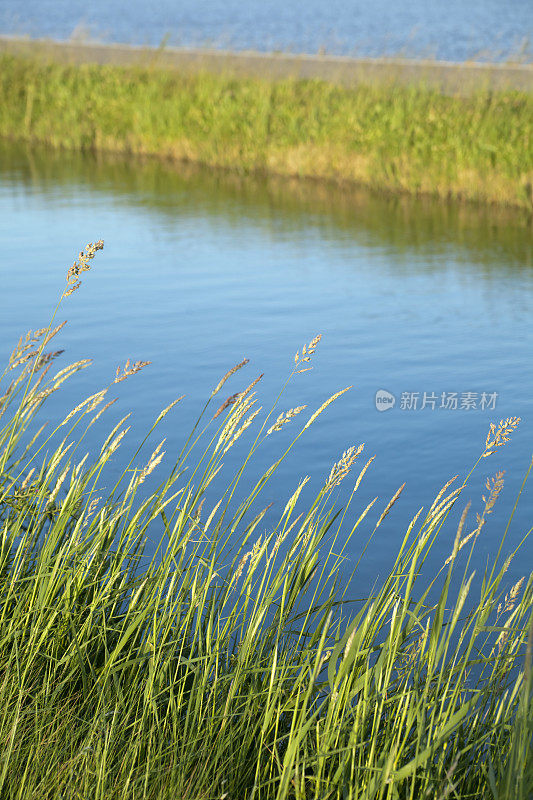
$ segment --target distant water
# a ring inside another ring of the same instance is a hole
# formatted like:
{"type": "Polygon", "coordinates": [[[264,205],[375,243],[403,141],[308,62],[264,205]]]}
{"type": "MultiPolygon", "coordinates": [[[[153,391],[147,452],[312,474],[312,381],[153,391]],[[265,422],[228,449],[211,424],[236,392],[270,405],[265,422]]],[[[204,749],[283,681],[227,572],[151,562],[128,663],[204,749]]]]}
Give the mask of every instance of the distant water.
{"type": "Polygon", "coordinates": [[[408,2],[352,0],[293,0],[289,3],[282,0],[179,0],[160,0],[156,4],[131,0],[42,0],[3,0],[0,4],[0,33],[67,39],[73,35],[105,41],[152,45],[159,45],[164,39],[169,45],[214,47],[317,54],[320,50],[335,54],[366,56],[399,55],[435,58],[454,61],[477,59],[500,60],[526,52],[531,60],[531,38],[533,34],[533,3],[529,0],[446,0],[412,0],[408,2]]]}
{"type": "MultiPolygon", "coordinates": [[[[489,423],[515,414],[524,420],[508,446],[483,462],[428,566],[437,570],[452,548],[456,519],[467,499],[472,499],[471,526],[482,505],[483,481],[501,469],[506,470],[505,488],[479,542],[475,564],[479,574],[497,546],[533,451],[533,240],[531,226],[522,215],[342,191],[315,184],[242,178],[206,170],[171,170],[156,162],[106,160],[0,144],[0,148],[0,221],[2,309],[0,316],[0,359],[2,363],[21,332],[45,325],[64,283],[66,270],[86,242],[103,236],[106,244],[79,291],[69,299],[59,317],[70,321],[56,345],[66,350],[58,366],[91,356],[95,362],[52,398],[42,415],[53,420],[108,382],[126,358],[152,360],[153,366],[114,388],[119,401],[94,430],[93,445],[130,409],[132,430],[121,451],[124,459],[163,407],[180,394],[187,396],[163,425],[167,454],[159,472],[168,469],[200,407],[221,375],[246,356],[251,363],[228,383],[221,399],[245,386],[259,373],[266,373],[259,388],[262,406],[268,408],[291,367],[295,351],[319,332],[323,335],[311,372],[297,376],[276,413],[307,402],[307,415],[339,388],[354,385],[300,440],[263,499],[277,515],[300,478],[310,474],[309,498],[347,447],[365,442],[365,459],[377,455],[355,498],[349,522],[377,495],[380,499],[347,551],[346,571],[350,571],[382,509],[399,486],[406,481],[404,495],[383,524],[364,562],[357,587],[362,591],[387,571],[411,517],[454,475],[464,476],[483,448],[489,423]],[[395,407],[382,413],[375,406],[379,389],[396,398],[395,407]],[[494,407],[483,408],[482,395],[496,395],[494,407]]],[[[267,440],[247,480],[251,481],[276,458],[298,428],[297,422],[267,440]]],[[[507,552],[532,525],[533,485],[530,481],[511,525],[507,552]]],[[[508,579],[518,579],[533,563],[533,542],[511,566],[508,579]]],[[[225,476],[232,474],[249,438],[229,452],[225,476]]],[[[356,473],[342,485],[339,501],[345,500],[356,473]]]]}

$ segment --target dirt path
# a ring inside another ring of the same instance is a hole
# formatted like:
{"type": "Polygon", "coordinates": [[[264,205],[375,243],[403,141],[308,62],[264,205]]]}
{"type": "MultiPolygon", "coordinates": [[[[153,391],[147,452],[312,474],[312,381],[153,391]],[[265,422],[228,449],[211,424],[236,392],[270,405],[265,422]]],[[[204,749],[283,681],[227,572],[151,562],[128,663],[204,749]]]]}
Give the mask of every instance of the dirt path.
{"type": "Polygon", "coordinates": [[[118,44],[100,44],[21,39],[0,36],[0,51],[35,56],[73,64],[90,63],[128,65],[155,66],[189,72],[211,71],[240,76],[265,77],[276,79],[291,77],[300,78],[317,78],[347,86],[354,86],[360,83],[369,83],[430,86],[450,94],[467,94],[480,89],[512,89],[533,92],[533,64],[512,64],[456,63],[417,60],[381,59],[355,59],[346,57],[322,55],[265,54],[254,52],[232,52],[198,49],[150,48],[118,44]]]}

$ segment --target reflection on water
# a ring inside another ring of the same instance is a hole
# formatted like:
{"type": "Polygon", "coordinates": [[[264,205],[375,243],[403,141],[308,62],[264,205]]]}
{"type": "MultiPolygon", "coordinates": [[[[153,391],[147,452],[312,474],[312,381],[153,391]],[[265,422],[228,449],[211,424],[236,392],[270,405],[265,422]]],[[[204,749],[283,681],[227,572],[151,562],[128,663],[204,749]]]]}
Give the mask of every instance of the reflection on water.
{"type": "MultiPolygon", "coordinates": [[[[155,211],[161,215],[195,216],[199,204],[210,215],[223,218],[228,227],[242,227],[243,215],[262,229],[288,233],[312,220],[314,228],[321,230],[335,230],[344,236],[356,237],[362,243],[380,242],[398,254],[428,248],[431,255],[450,246],[454,248],[458,257],[464,248],[467,261],[484,268],[485,277],[489,278],[491,269],[497,277],[504,270],[530,269],[533,259],[532,218],[526,212],[412,198],[408,196],[383,196],[350,186],[340,187],[321,181],[247,176],[185,164],[177,168],[153,159],[129,161],[117,156],[87,155],[0,143],[0,165],[3,181],[28,186],[40,192],[75,191],[82,180],[102,192],[109,191],[125,205],[155,211]]],[[[427,268],[440,268],[433,258],[427,264],[427,268]]],[[[396,270],[396,258],[390,265],[396,270]]]]}
{"type": "MultiPolygon", "coordinates": [[[[152,368],[119,386],[115,421],[133,405],[135,433],[140,435],[166,403],[185,391],[187,397],[165,429],[168,455],[178,450],[184,430],[220,375],[245,356],[251,359],[246,375],[228,383],[228,395],[262,372],[264,405],[273,399],[298,347],[321,331],[324,335],[312,372],[299,376],[290,387],[280,410],[307,402],[311,410],[340,387],[353,384],[355,388],[303,436],[263,500],[280,504],[301,475],[311,474],[310,491],[317,488],[333,462],[349,445],[366,442],[365,453],[378,455],[354,502],[354,514],[379,493],[381,508],[404,480],[408,483],[401,501],[379,530],[380,543],[365,560],[364,577],[369,583],[384,571],[409,518],[454,474],[463,475],[481,451],[489,422],[510,415],[523,416],[522,430],[507,448],[484,463],[467,496],[479,510],[482,481],[502,467],[509,473],[499,509],[485,529],[478,553],[484,558],[491,552],[513,502],[531,454],[533,261],[531,222],[522,214],[377,195],[315,183],[253,178],[183,167],[179,170],[155,161],[127,161],[21,148],[3,143],[0,147],[0,227],[2,239],[3,313],[0,320],[2,358],[23,329],[44,325],[75,252],[89,240],[102,236],[107,244],[79,293],[71,298],[65,312],[71,323],[61,342],[71,360],[92,356],[95,364],[49,407],[51,414],[70,407],[104,383],[128,357],[153,360],[152,368]],[[475,394],[478,409],[440,409],[441,396],[475,394]],[[382,388],[396,396],[396,407],[383,414],[376,410],[375,393],[382,388]],[[497,394],[496,410],[479,410],[482,394],[497,394]],[[401,409],[401,396],[417,398],[417,409],[401,409]]],[[[289,440],[287,430],[267,440],[258,457],[257,469],[267,466],[289,440]]],[[[510,534],[514,544],[530,523],[531,491],[519,507],[510,534]]],[[[348,569],[371,529],[370,521],[350,547],[348,569]]],[[[434,555],[434,567],[449,553],[452,527],[434,555]]],[[[227,469],[234,469],[241,451],[236,447],[227,469]]],[[[509,577],[522,575],[518,559],[509,577]]]]}

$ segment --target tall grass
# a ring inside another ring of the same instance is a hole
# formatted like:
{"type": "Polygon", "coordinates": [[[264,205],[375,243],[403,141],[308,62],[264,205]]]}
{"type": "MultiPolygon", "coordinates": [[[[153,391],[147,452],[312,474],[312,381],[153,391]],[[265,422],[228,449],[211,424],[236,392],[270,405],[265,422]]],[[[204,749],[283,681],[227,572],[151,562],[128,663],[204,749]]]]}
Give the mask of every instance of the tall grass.
{"type": "MultiPolygon", "coordinates": [[[[215,387],[174,465],[147,496],[140,487],[148,476],[162,474],[163,443],[144,457],[145,440],[114,486],[105,490],[108,463],[127,433],[126,417],[113,427],[93,461],[81,455],[88,430],[110,405],[106,387],[69,412],[49,434],[32,434],[41,405],[88,363],[83,360],[55,372],[59,352],[48,347],[61,328],[54,318],[48,327],[20,339],[2,376],[0,447],[0,665],[0,797],[5,798],[140,798],[227,799],[276,798],[480,798],[524,800],[533,793],[532,574],[504,592],[509,557],[502,560],[505,535],[478,588],[473,588],[472,551],[502,487],[502,475],[488,482],[483,508],[472,527],[465,508],[449,559],[429,582],[422,567],[468,482],[446,484],[428,510],[420,510],[408,528],[390,574],[358,608],[342,602],[355,583],[341,586],[339,569],[344,550],[370,509],[356,509],[356,492],[370,462],[363,463],[362,448],[351,448],[337,461],[313,502],[302,504],[303,481],[279,505],[277,523],[267,526],[260,495],[284,457],[284,453],[247,493],[240,480],[262,441],[286,425],[300,425],[292,443],[342,391],[312,414],[304,407],[258,415],[255,381],[223,400],[226,382],[241,379],[244,362],[231,369],[215,387]],[[211,490],[229,447],[246,432],[252,442],[234,479],[214,498],[211,490]],[[355,480],[346,509],[335,508],[334,493],[341,480],[355,480]],[[158,544],[150,553],[149,537],[158,544]]],[[[70,270],[60,305],[77,289],[102,243],[88,246],[70,270]]],[[[506,441],[519,422],[513,418],[490,427],[481,458],[487,458],[506,441]]],[[[319,336],[296,354],[291,374],[311,367],[319,336]]],[[[131,380],[147,363],[138,361],[118,370],[113,382],[131,380]]],[[[396,494],[382,511],[376,529],[395,503],[396,494]]],[[[172,407],[157,416],[151,435],[172,407]]]]}
{"type": "Polygon", "coordinates": [[[496,92],[482,91],[468,98],[445,96],[429,88],[370,85],[349,89],[318,81],[233,78],[208,73],[193,76],[162,69],[109,66],[74,66],[4,54],[0,58],[0,136],[44,142],[56,147],[153,155],[172,160],[186,160],[240,171],[313,177],[344,183],[356,183],[383,190],[429,194],[531,209],[533,177],[533,101],[531,95],[514,91],[496,92]]]}

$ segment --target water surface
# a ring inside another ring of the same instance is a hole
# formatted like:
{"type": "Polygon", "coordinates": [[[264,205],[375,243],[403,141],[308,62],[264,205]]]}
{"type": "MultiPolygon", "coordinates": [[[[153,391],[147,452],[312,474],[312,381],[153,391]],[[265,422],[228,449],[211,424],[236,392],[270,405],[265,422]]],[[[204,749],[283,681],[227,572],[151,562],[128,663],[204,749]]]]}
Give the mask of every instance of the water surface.
{"type": "Polygon", "coordinates": [[[255,0],[205,0],[201,4],[194,0],[160,0],[155,5],[135,0],[94,0],[89,4],[80,0],[27,0],[22,6],[19,0],[4,0],[0,5],[0,33],[66,39],[72,36],[136,44],[158,45],[163,41],[176,45],[314,53],[320,52],[364,56],[398,55],[432,57],[455,61],[475,58],[497,60],[526,53],[531,57],[530,42],[533,31],[533,6],[529,0],[471,0],[467,3],[462,0],[410,0],[406,2],[380,0],[370,3],[359,0],[323,2],[319,0],[294,0],[290,2],[255,0]]]}
{"type": "MultiPolygon", "coordinates": [[[[210,390],[227,369],[247,356],[251,363],[227,385],[227,395],[237,391],[262,372],[261,401],[268,408],[291,368],[295,351],[318,332],[324,334],[311,372],[296,376],[277,412],[307,402],[310,413],[336,390],[354,385],[300,440],[263,499],[279,511],[301,476],[310,475],[309,498],[347,447],[365,442],[365,456],[377,455],[354,501],[352,521],[376,494],[381,499],[349,547],[346,569],[353,565],[381,510],[401,483],[407,482],[403,496],[379,530],[379,539],[364,561],[359,587],[385,574],[409,520],[454,475],[464,476],[482,450],[489,423],[515,414],[524,420],[509,446],[483,462],[464,498],[472,500],[472,516],[481,508],[484,479],[505,468],[506,487],[478,545],[477,568],[495,551],[532,453],[533,255],[531,226],[523,215],[345,191],[319,184],[241,178],[208,170],[172,169],[156,162],[127,162],[23,148],[3,143],[0,147],[0,214],[2,305],[0,320],[0,356],[4,359],[21,332],[44,325],[62,287],[66,270],[84,243],[103,237],[106,244],[79,292],[70,298],[59,316],[70,320],[58,344],[67,351],[60,363],[91,356],[94,366],[79,375],[62,394],[53,397],[44,416],[53,418],[108,382],[126,358],[152,360],[153,366],[116,387],[119,402],[94,434],[99,442],[112,424],[133,407],[131,439],[124,446],[125,456],[163,407],[183,392],[187,397],[165,423],[167,468],[210,390]],[[397,402],[390,411],[378,412],[375,399],[378,389],[393,393],[397,402]],[[458,409],[441,407],[443,394],[457,393],[458,409]],[[481,408],[483,394],[496,396],[494,408],[481,408]],[[412,405],[417,394],[417,409],[402,408],[402,393],[412,405]]],[[[531,527],[531,489],[526,491],[510,528],[509,548],[531,527]]],[[[276,458],[291,433],[287,430],[269,439],[251,472],[249,482],[276,458]]],[[[437,545],[430,567],[436,569],[450,552],[455,529],[451,525],[437,545]]],[[[511,566],[509,579],[521,577],[533,554],[531,545],[511,566]]],[[[246,446],[245,440],[228,456],[228,475],[246,446]]],[[[339,500],[344,501],[357,473],[343,485],[339,500]]]]}

